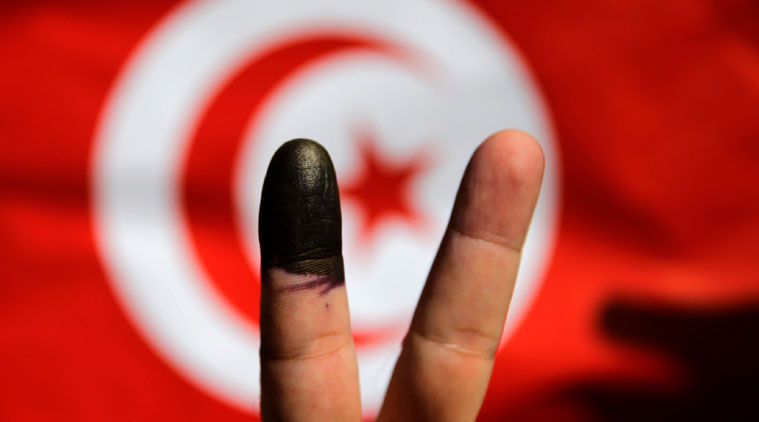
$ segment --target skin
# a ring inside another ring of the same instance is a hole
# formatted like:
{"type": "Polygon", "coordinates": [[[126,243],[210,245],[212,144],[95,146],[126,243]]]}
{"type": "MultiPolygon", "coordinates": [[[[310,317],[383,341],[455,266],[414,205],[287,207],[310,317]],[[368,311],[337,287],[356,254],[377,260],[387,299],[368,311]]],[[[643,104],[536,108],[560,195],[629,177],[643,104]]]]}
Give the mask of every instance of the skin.
{"type": "MultiPolygon", "coordinates": [[[[498,132],[482,143],[473,155],[463,177],[448,226],[405,339],[377,421],[474,421],[485,395],[517,273],[522,248],[538,196],[544,168],[544,156],[537,142],[526,133],[511,130],[498,132]]],[[[340,245],[340,209],[336,180],[329,156],[322,146],[309,140],[293,140],[282,146],[273,157],[264,184],[259,222],[262,262],[261,326],[262,415],[265,420],[310,421],[359,421],[361,417],[357,364],[351,332],[340,245]]]]}

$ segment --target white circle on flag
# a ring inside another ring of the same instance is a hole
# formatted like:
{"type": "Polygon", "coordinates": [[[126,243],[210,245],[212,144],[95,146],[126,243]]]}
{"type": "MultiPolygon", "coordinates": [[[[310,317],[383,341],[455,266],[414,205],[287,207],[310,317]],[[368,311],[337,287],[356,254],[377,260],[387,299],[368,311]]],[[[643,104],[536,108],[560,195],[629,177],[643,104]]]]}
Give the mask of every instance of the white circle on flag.
{"type": "MultiPolygon", "coordinates": [[[[168,364],[197,387],[234,406],[256,413],[259,396],[259,333],[215,289],[189,245],[178,193],[180,169],[188,149],[191,131],[209,101],[235,71],[273,45],[327,33],[366,38],[401,46],[412,54],[419,67],[369,51],[342,52],[310,63],[275,90],[244,135],[242,153],[235,161],[235,187],[246,252],[251,263],[258,260],[256,222],[260,188],[269,158],[284,140],[303,136],[318,140],[329,149],[342,184],[361,177],[361,150],[355,140],[356,130],[370,130],[376,156],[390,163],[403,163],[420,154],[428,154],[430,165],[409,184],[411,202],[425,221],[421,229],[412,229],[401,220],[386,220],[372,233],[370,245],[359,236],[364,220],[360,204],[347,197],[343,206],[346,275],[353,328],[368,333],[390,321],[408,323],[444,228],[463,169],[476,146],[491,133],[504,128],[519,128],[532,134],[540,141],[547,159],[542,191],[523,253],[523,259],[504,334],[506,341],[526,312],[550,258],[558,213],[558,158],[546,112],[537,89],[511,43],[468,3],[419,1],[352,2],[348,1],[282,3],[236,0],[191,2],[176,9],[145,38],[114,86],[100,120],[93,151],[94,208],[98,246],[114,292],[135,326],[168,364]]],[[[357,348],[364,413],[371,417],[378,410],[400,347],[401,331],[388,341],[357,348]]]]}

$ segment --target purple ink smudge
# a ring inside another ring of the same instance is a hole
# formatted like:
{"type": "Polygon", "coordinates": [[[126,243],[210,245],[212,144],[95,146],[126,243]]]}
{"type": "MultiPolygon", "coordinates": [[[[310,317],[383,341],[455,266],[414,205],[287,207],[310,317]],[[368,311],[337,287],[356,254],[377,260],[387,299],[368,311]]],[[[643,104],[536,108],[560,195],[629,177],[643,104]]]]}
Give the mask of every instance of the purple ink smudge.
{"type": "Polygon", "coordinates": [[[289,292],[302,291],[320,288],[320,297],[325,295],[334,288],[344,285],[344,279],[333,275],[322,275],[310,280],[284,287],[279,290],[289,292]]]}

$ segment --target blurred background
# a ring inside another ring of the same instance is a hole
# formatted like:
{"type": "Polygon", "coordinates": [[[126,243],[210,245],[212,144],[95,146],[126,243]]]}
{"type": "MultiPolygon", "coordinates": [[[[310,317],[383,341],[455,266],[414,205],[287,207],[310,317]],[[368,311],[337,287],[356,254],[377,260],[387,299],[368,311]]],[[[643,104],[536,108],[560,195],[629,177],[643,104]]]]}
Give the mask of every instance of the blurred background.
{"type": "Polygon", "coordinates": [[[371,419],[379,404],[404,332],[444,228],[464,166],[478,144],[497,129],[519,128],[536,136],[547,154],[547,173],[488,394],[479,416],[482,421],[755,420],[759,417],[759,247],[759,4],[751,1],[409,1],[403,2],[121,1],[8,1],[0,5],[0,346],[0,420],[257,420],[258,399],[258,292],[257,209],[263,173],[273,151],[288,138],[309,136],[325,145],[333,156],[341,189],[347,281],[366,418],[371,419]]]}

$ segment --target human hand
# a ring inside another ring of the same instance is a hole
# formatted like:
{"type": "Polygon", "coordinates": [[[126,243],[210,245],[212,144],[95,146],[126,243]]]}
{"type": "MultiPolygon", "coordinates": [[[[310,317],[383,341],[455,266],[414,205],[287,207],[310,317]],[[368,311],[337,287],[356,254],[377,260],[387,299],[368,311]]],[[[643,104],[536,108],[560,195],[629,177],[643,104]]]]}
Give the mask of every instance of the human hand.
{"type": "MultiPolygon", "coordinates": [[[[515,281],[524,239],[537,201],[544,168],[543,152],[534,138],[520,131],[501,131],[488,138],[474,153],[464,174],[449,223],[406,336],[378,420],[383,421],[457,421],[474,420],[484,399],[515,281]]],[[[358,373],[344,284],[339,194],[334,169],[325,148],[311,140],[293,140],[281,146],[272,159],[263,186],[259,223],[262,264],[261,325],[261,409],[264,420],[356,421],[361,419],[358,373]]]]}

